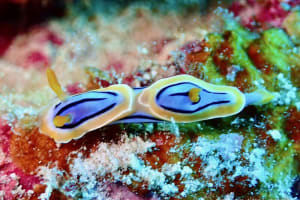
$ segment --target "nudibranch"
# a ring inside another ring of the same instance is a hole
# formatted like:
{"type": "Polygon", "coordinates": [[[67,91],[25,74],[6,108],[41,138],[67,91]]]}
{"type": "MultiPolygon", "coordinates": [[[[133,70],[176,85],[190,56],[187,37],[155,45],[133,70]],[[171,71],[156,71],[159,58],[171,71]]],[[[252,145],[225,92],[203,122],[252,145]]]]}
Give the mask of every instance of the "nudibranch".
{"type": "Polygon", "coordinates": [[[180,75],[168,78],[162,79],[145,88],[132,88],[127,85],[119,84],[71,96],[66,96],[57,80],[54,72],[48,67],[47,74],[49,84],[60,100],[50,107],[43,115],[41,119],[40,132],[51,137],[57,142],[65,142],[82,137],[85,133],[102,127],[109,124],[122,123],[136,123],[151,122],[172,121],[180,123],[185,123],[211,119],[214,118],[230,116],[239,113],[246,106],[251,104],[255,105],[264,104],[272,100],[274,96],[269,92],[265,90],[259,90],[255,92],[244,94],[234,87],[228,86],[223,86],[211,84],[189,75],[180,75]]]}
{"type": "Polygon", "coordinates": [[[49,84],[60,100],[50,107],[43,115],[41,120],[40,129],[41,132],[53,138],[58,142],[67,142],[73,139],[79,138],[85,134],[85,133],[106,125],[131,114],[134,112],[134,99],[135,95],[134,90],[125,84],[113,85],[109,87],[91,91],[67,97],[62,90],[53,71],[48,67],[47,73],[49,84]]]}

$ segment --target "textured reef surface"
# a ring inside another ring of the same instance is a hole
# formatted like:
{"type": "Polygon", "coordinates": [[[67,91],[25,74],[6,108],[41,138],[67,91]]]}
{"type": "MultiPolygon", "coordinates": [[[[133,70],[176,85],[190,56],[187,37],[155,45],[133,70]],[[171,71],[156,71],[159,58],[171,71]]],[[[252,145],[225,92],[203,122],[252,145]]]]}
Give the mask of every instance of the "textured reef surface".
{"type": "MultiPolygon", "coordinates": [[[[28,28],[17,31],[8,24],[0,22],[7,29],[0,31],[1,78],[0,101],[0,199],[8,200],[17,199],[50,199],[54,200],[79,199],[85,200],[106,199],[114,200],[121,199],[172,199],[300,199],[299,165],[300,153],[300,9],[298,0],[284,1],[275,0],[259,1],[252,0],[231,2],[222,9],[218,3],[206,1],[183,1],[177,4],[172,1],[163,1],[157,4],[137,1],[114,1],[110,4],[105,1],[76,1],[58,6],[52,3],[45,4],[43,9],[58,10],[61,17],[61,9],[66,9],[63,17],[28,23],[28,28]],[[121,83],[134,87],[148,86],[159,79],[182,74],[188,74],[213,84],[233,86],[246,93],[265,88],[276,96],[269,104],[247,107],[237,115],[198,122],[181,124],[173,122],[116,124],[97,129],[76,140],[63,144],[57,143],[51,138],[39,132],[41,113],[56,97],[47,84],[45,69],[50,66],[55,71],[65,91],[70,95],[121,83]]],[[[27,5],[25,1],[14,1],[13,6],[27,5]]]]}

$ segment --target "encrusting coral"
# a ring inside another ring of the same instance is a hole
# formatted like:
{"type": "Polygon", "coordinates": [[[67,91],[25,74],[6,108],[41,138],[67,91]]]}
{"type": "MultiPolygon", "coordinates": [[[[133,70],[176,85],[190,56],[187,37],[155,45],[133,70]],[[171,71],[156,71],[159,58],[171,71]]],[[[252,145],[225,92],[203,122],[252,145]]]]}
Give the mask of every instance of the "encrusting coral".
{"type": "MultiPolygon", "coordinates": [[[[38,125],[26,126],[26,120],[10,127],[5,122],[1,127],[5,155],[9,152],[12,163],[24,173],[31,175],[33,193],[21,193],[25,199],[49,198],[54,199],[81,199],[110,198],[109,192],[104,192],[110,187],[110,183],[120,183],[130,191],[140,195],[133,198],[148,197],[166,199],[197,199],[201,197],[209,199],[224,198],[236,198],[251,199],[270,198],[274,199],[295,197],[297,193],[291,190],[299,170],[299,126],[300,122],[299,87],[300,77],[294,74],[299,71],[300,65],[299,48],[294,40],[283,29],[277,28],[255,31],[244,28],[226,10],[218,9],[216,13],[222,16],[223,32],[207,34],[203,40],[190,41],[171,54],[165,65],[155,64],[148,68],[140,69],[123,77],[91,67],[86,68],[88,83],[74,84],[66,87],[69,94],[76,94],[116,84],[124,83],[133,87],[150,85],[161,79],[182,74],[188,74],[212,84],[234,86],[246,94],[261,89],[269,90],[275,97],[269,104],[249,106],[236,115],[227,117],[183,124],[172,122],[119,124],[109,125],[88,133],[82,137],[65,144],[58,144],[51,138],[40,133],[38,125]],[[7,134],[10,130],[19,134],[7,134]]],[[[197,101],[191,93],[191,99],[197,101]]],[[[39,120],[33,117],[29,121],[39,120]]]]}

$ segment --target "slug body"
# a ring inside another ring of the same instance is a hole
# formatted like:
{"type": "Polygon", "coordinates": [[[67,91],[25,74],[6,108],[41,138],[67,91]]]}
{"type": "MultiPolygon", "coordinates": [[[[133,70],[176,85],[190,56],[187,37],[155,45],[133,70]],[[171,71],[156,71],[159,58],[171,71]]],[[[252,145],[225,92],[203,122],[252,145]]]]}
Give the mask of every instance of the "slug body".
{"type": "Polygon", "coordinates": [[[176,122],[191,122],[205,120],[213,118],[230,116],[239,112],[245,107],[245,95],[236,88],[228,86],[219,86],[208,83],[189,75],[179,75],[170,78],[162,79],[142,91],[137,98],[137,107],[143,111],[159,119],[170,121],[173,120],[176,122]]]}
{"type": "Polygon", "coordinates": [[[48,81],[50,86],[57,95],[60,100],[53,104],[41,117],[40,132],[51,137],[57,142],[65,142],[82,137],[85,133],[102,127],[109,124],[126,123],[138,123],[151,122],[172,121],[180,123],[186,123],[233,115],[239,113],[246,105],[259,105],[264,104],[272,100],[273,96],[265,90],[246,94],[241,93],[236,87],[214,85],[198,79],[189,75],[180,75],[159,80],[147,88],[132,88],[123,84],[113,85],[108,87],[71,96],[67,96],[63,91],[59,84],[53,71],[49,68],[47,71],[48,81]]]}
{"type": "Polygon", "coordinates": [[[135,95],[133,89],[126,85],[121,84],[119,85],[115,85],[105,88],[67,97],[64,101],[56,103],[48,109],[42,118],[41,122],[40,131],[55,139],[58,142],[67,142],[82,136],[87,132],[98,128],[129,115],[134,112],[134,99],[135,95]],[[70,120],[64,120],[66,116],[70,120]],[[54,121],[58,118],[59,123],[54,121]]]}

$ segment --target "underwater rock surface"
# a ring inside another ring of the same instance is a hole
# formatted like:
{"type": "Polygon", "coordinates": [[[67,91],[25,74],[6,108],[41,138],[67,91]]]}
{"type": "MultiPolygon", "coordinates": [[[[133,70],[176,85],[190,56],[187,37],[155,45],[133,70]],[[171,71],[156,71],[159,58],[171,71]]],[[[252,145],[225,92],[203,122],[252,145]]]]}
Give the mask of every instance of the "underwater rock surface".
{"type": "Polygon", "coordinates": [[[66,5],[66,14],[60,18],[51,18],[41,24],[31,26],[26,30],[6,38],[1,52],[0,125],[0,199],[82,199],[86,200],[99,199],[218,199],[295,199],[299,197],[300,110],[300,60],[299,33],[294,22],[299,22],[299,1],[239,1],[229,5],[229,10],[222,8],[208,7],[208,1],[184,1],[179,5],[167,0],[158,5],[148,4],[141,0],[123,4],[118,1],[112,1],[118,11],[102,13],[104,3],[96,5],[95,1],[73,2],[66,5]],[[65,144],[56,143],[53,139],[39,132],[41,114],[56,96],[50,89],[46,80],[45,69],[50,66],[55,71],[66,93],[71,95],[120,83],[135,87],[147,86],[162,78],[183,74],[188,74],[213,84],[233,86],[246,93],[261,89],[269,90],[275,97],[270,103],[262,106],[249,106],[237,115],[192,123],[178,124],[174,122],[117,124],[106,126],[91,132],[81,138],[65,144]],[[206,7],[206,15],[200,15],[198,11],[206,7]],[[196,5],[198,9],[190,9],[196,5]]]}

